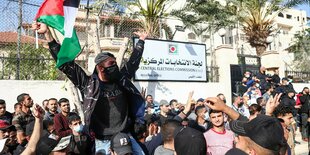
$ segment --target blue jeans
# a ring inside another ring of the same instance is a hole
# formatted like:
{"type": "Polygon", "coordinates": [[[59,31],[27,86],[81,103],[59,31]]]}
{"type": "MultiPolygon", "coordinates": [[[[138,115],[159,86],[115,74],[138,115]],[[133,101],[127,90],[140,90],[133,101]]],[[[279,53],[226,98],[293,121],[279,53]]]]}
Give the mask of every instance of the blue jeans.
{"type": "MultiPolygon", "coordinates": [[[[96,155],[111,155],[110,149],[111,141],[109,140],[105,140],[95,139],[95,149],[96,155]]],[[[131,134],[128,133],[128,135],[130,138],[131,143],[132,147],[133,155],[145,155],[143,151],[140,146],[136,141],[131,135],[131,134]]]]}

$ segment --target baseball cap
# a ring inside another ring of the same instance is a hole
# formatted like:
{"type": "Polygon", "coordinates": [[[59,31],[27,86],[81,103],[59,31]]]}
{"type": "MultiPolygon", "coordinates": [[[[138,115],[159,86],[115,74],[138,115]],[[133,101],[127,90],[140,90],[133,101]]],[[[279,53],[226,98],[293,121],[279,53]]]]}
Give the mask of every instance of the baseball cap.
{"type": "Polygon", "coordinates": [[[165,105],[170,105],[168,101],[166,100],[160,100],[159,104],[160,106],[165,105]]]}
{"type": "Polygon", "coordinates": [[[95,63],[96,65],[102,62],[103,61],[104,61],[110,57],[114,58],[116,57],[112,54],[108,52],[101,52],[103,53],[99,53],[95,58],[95,63]]]}
{"type": "Polygon", "coordinates": [[[206,153],[206,142],[203,133],[195,129],[188,127],[180,127],[175,130],[174,146],[177,154],[178,155],[205,155],[206,153]]]}
{"type": "Polygon", "coordinates": [[[0,130],[3,130],[15,128],[14,126],[9,124],[8,122],[4,120],[0,120],[0,130]]]}
{"type": "Polygon", "coordinates": [[[281,147],[282,147],[287,144],[286,143],[284,137],[284,132],[282,127],[280,123],[276,118],[265,115],[258,114],[257,117],[252,120],[248,122],[242,121],[237,120],[233,121],[229,124],[232,131],[239,135],[248,137],[257,144],[264,148],[269,149],[267,150],[279,151],[281,147]]]}
{"type": "Polygon", "coordinates": [[[226,151],[225,155],[246,155],[248,154],[243,151],[237,148],[234,148],[230,149],[227,153],[226,151]]]}
{"type": "Polygon", "coordinates": [[[196,101],[199,102],[204,102],[205,99],[201,98],[200,98],[196,101]]]}
{"type": "Polygon", "coordinates": [[[111,148],[119,155],[124,155],[128,153],[133,153],[132,150],[131,145],[130,138],[127,134],[123,133],[119,132],[121,133],[118,133],[113,136],[112,135],[111,144],[111,148]]]}

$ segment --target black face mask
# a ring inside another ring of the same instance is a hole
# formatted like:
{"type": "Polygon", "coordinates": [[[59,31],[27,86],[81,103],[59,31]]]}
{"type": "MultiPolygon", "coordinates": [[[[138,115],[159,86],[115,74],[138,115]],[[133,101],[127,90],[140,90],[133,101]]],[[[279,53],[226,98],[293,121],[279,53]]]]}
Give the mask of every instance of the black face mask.
{"type": "Polygon", "coordinates": [[[111,82],[118,82],[116,81],[120,80],[121,76],[121,74],[119,70],[119,68],[116,64],[105,68],[104,67],[104,72],[106,76],[108,81],[111,82]]]}

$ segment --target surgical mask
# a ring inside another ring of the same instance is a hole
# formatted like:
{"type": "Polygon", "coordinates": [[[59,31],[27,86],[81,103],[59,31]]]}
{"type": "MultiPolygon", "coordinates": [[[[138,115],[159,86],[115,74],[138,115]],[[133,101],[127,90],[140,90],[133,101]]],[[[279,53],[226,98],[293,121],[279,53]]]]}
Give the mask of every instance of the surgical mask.
{"type": "Polygon", "coordinates": [[[120,80],[121,76],[121,74],[119,70],[119,68],[115,63],[114,65],[104,68],[104,72],[108,80],[109,81],[114,82],[118,82],[116,81],[120,80]]]}
{"type": "Polygon", "coordinates": [[[291,79],[289,79],[288,82],[291,83],[294,81],[291,79]]]}
{"type": "Polygon", "coordinates": [[[74,125],[73,130],[79,133],[81,133],[83,130],[83,125],[81,124],[76,126],[75,127],[74,125]]]}
{"type": "Polygon", "coordinates": [[[179,110],[179,108],[174,108],[174,109],[177,113],[179,110]]]}
{"type": "Polygon", "coordinates": [[[155,109],[151,109],[150,113],[153,114],[155,113],[155,109]]]}
{"type": "Polygon", "coordinates": [[[209,114],[208,113],[204,113],[204,119],[207,121],[209,121],[209,114]]]}
{"type": "Polygon", "coordinates": [[[257,83],[256,82],[256,87],[259,88],[261,86],[257,83]]]}
{"type": "Polygon", "coordinates": [[[248,78],[251,76],[248,74],[246,74],[245,77],[248,78]]]}

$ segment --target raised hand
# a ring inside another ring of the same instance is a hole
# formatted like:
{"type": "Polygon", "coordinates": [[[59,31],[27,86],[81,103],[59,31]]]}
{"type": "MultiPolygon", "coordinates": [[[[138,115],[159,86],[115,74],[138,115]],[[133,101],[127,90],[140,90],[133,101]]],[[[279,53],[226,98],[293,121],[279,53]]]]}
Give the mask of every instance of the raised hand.
{"type": "Polygon", "coordinates": [[[227,106],[222,100],[217,97],[208,97],[206,100],[205,105],[212,109],[212,110],[223,111],[224,111],[224,110],[227,106]]]}
{"type": "Polygon", "coordinates": [[[144,41],[147,37],[148,35],[148,33],[144,31],[137,31],[139,32],[134,32],[135,35],[139,36],[139,39],[144,41]]]}
{"type": "Polygon", "coordinates": [[[145,99],[146,95],[146,88],[142,87],[141,92],[141,94],[140,92],[141,96],[145,99]]]}
{"type": "Polygon", "coordinates": [[[49,42],[53,41],[53,39],[52,35],[51,35],[49,30],[47,26],[45,25],[47,24],[41,23],[34,21],[32,24],[32,28],[30,29],[37,30],[38,33],[43,34],[44,34],[47,41],[49,42]]]}
{"type": "Polygon", "coordinates": [[[37,104],[35,104],[33,110],[33,116],[39,119],[43,119],[45,113],[42,107],[41,107],[37,104]]]}
{"type": "Polygon", "coordinates": [[[279,101],[282,94],[281,92],[280,94],[276,94],[274,97],[270,97],[266,104],[266,115],[267,115],[271,116],[276,107],[281,103],[279,101]]]}
{"type": "Polygon", "coordinates": [[[39,31],[38,32],[38,33],[43,34],[47,32],[48,31],[47,27],[44,23],[40,23],[35,21],[32,23],[32,28],[31,29],[39,31]]]}
{"type": "Polygon", "coordinates": [[[194,91],[190,91],[192,92],[189,92],[187,102],[186,104],[183,112],[186,113],[188,113],[191,109],[191,105],[195,104],[195,100],[193,98],[194,91]]]}

